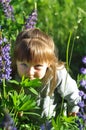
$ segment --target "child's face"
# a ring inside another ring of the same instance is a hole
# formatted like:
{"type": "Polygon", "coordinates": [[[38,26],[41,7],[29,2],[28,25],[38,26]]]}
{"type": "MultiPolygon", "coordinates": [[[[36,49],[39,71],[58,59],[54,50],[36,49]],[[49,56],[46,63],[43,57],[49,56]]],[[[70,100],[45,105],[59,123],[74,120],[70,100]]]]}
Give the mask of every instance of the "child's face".
{"type": "Polygon", "coordinates": [[[40,64],[39,62],[38,64],[36,63],[37,64],[33,63],[28,62],[30,63],[26,62],[28,61],[24,61],[20,62],[22,61],[18,61],[16,62],[17,66],[17,70],[20,77],[24,76],[30,78],[31,80],[37,78],[41,79],[45,76],[47,68],[49,67],[48,63],[44,63],[46,62],[40,64]]]}

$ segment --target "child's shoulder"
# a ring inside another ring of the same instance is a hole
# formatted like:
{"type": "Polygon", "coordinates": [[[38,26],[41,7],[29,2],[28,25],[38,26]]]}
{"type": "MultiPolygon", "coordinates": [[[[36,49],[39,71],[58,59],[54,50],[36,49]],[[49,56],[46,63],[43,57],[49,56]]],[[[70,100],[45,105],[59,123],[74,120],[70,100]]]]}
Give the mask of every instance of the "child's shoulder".
{"type": "Polygon", "coordinates": [[[57,72],[58,74],[67,73],[66,67],[63,65],[59,67],[57,67],[57,72]]]}

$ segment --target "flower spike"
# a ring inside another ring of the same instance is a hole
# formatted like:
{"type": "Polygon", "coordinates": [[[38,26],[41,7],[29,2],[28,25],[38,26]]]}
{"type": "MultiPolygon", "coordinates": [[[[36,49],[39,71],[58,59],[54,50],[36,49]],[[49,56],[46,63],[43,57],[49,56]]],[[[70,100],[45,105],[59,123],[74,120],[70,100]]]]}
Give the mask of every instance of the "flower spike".
{"type": "Polygon", "coordinates": [[[9,44],[7,39],[6,38],[2,38],[1,40],[0,38],[0,83],[4,80],[2,79],[10,80],[11,78],[10,73],[11,75],[11,63],[10,58],[11,60],[10,53],[10,44],[9,44]]]}
{"type": "Polygon", "coordinates": [[[37,20],[37,9],[33,10],[31,14],[30,13],[29,18],[26,19],[25,28],[25,29],[34,28],[36,24],[37,20]]]}
{"type": "Polygon", "coordinates": [[[1,3],[3,8],[4,13],[7,19],[11,18],[14,22],[14,14],[13,14],[14,12],[13,8],[10,4],[11,0],[0,0],[1,3]]]}

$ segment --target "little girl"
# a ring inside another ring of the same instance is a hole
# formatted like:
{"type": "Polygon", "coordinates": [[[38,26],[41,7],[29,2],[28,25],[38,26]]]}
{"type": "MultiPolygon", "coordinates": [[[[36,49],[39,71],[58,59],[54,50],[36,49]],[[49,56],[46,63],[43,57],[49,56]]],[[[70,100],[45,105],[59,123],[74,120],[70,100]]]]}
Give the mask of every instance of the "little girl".
{"type": "Polygon", "coordinates": [[[55,46],[53,41],[51,37],[44,33],[40,30],[36,28],[32,29],[28,29],[21,32],[18,36],[16,40],[14,53],[13,64],[13,75],[15,75],[15,77],[19,77],[22,78],[22,76],[28,77],[31,80],[38,78],[41,80],[42,84],[42,86],[37,90],[39,93],[38,99],[37,101],[37,105],[40,106],[41,110],[41,117],[47,117],[49,118],[54,117],[58,115],[61,109],[61,106],[63,101],[67,103],[67,113],[69,116],[74,115],[79,111],[79,107],[77,105],[78,102],[80,101],[79,92],[76,82],[71,77],[67,71],[65,67],[63,62],[59,61],[57,56],[55,53],[55,46]]]}

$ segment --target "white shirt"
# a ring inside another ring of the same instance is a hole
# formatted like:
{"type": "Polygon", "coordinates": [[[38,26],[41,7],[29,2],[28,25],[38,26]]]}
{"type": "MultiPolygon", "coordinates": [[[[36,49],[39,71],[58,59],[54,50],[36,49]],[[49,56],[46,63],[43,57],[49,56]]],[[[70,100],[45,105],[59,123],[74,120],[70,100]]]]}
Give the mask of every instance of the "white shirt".
{"type": "MultiPolygon", "coordinates": [[[[68,113],[69,112],[73,112],[77,113],[79,110],[79,106],[78,108],[77,104],[81,99],[79,95],[79,91],[76,83],[74,79],[73,80],[71,76],[70,76],[65,68],[61,68],[63,69],[57,70],[58,81],[55,91],[51,97],[49,96],[43,97],[39,96],[38,102],[37,100],[38,106],[42,107],[41,108],[41,115],[42,117],[45,116],[49,118],[51,118],[51,117],[56,115],[57,112],[58,114],[58,108],[61,104],[61,102],[62,104],[61,99],[64,100],[68,101],[67,102],[68,113]],[[61,97],[60,101],[59,102],[60,95],[61,97]]],[[[50,87],[50,81],[47,86],[48,87],[44,87],[43,93],[47,93],[45,92],[49,91],[50,87]]]]}

